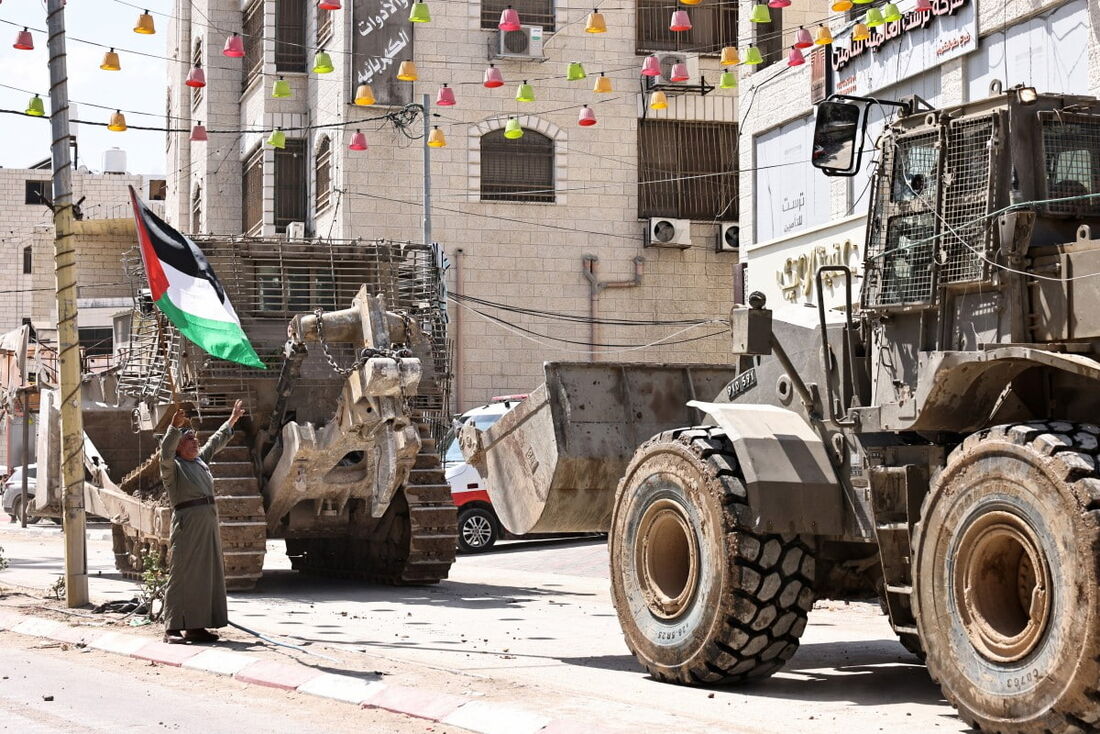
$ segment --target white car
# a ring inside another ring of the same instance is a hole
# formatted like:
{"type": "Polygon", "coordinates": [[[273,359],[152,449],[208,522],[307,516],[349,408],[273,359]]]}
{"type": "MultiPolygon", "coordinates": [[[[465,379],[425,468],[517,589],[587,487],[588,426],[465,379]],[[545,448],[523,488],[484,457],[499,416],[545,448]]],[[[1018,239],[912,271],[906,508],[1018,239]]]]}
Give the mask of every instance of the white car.
{"type": "MultiPolygon", "coordinates": [[[[22,480],[23,466],[17,466],[3,485],[3,508],[13,522],[21,522],[23,513],[22,498],[22,480]]],[[[36,464],[29,464],[27,474],[27,492],[28,500],[33,500],[36,489],[36,476],[37,468],[36,464]]],[[[38,515],[27,514],[27,524],[35,524],[41,519],[38,515]]]]}
{"type": "Polygon", "coordinates": [[[445,442],[446,448],[443,460],[446,478],[451,488],[453,500],[458,510],[458,548],[465,552],[479,552],[491,548],[504,532],[490,500],[486,483],[477,470],[466,462],[459,447],[456,435],[459,427],[471,423],[481,430],[488,428],[522,401],[527,395],[506,395],[492,398],[488,404],[467,411],[456,419],[454,428],[445,442]]]}

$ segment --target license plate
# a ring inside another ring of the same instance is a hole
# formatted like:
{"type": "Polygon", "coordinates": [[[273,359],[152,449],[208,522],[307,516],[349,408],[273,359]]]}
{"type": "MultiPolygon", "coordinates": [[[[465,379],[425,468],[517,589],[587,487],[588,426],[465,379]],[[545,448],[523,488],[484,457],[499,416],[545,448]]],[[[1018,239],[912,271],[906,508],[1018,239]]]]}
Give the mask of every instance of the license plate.
{"type": "Polygon", "coordinates": [[[728,384],[726,390],[728,400],[732,401],[758,385],[755,373],[755,368],[751,368],[740,374],[728,384]]]}

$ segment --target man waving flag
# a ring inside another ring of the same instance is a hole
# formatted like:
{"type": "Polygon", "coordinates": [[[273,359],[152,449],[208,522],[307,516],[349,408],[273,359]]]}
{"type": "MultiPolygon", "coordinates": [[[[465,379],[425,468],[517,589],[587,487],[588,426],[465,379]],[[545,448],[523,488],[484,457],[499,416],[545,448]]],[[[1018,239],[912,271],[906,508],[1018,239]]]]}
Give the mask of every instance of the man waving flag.
{"type": "Polygon", "coordinates": [[[168,225],[147,207],[130,186],[142,259],[154,302],[184,336],[211,355],[253,367],[265,368],[242,329],[238,318],[221,284],[201,250],[188,238],[168,225]]]}

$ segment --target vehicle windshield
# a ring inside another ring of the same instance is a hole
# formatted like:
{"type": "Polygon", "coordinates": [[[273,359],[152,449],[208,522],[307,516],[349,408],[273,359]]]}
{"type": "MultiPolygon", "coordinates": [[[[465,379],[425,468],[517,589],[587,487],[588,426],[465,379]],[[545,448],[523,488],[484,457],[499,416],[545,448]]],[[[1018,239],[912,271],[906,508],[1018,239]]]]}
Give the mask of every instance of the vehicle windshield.
{"type": "MultiPolygon", "coordinates": [[[[450,465],[466,461],[458,444],[456,433],[451,432],[448,437],[447,449],[444,458],[445,465],[450,465]]],[[[485,430],[496,422],[502,416],[499,414],[487,415],[474,416],[466,419],[462,425],[474,424],[479,430],[485,430]]]]}

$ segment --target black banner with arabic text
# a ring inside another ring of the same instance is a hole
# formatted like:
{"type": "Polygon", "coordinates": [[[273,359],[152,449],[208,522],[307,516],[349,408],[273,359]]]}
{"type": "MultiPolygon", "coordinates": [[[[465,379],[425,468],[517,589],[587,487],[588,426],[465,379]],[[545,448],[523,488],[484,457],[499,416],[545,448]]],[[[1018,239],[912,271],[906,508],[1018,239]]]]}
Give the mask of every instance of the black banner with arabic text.
{"type": "Polygon", "coordinates": [[[413,0],[353,0],[352,81],[352,96],[358,84],[371,84],[377,104],[399,106],[412,102],[412,83],[397,79],[398,68],[403,60],[413,60],[413,25],[408,19],[413,0]]]}

